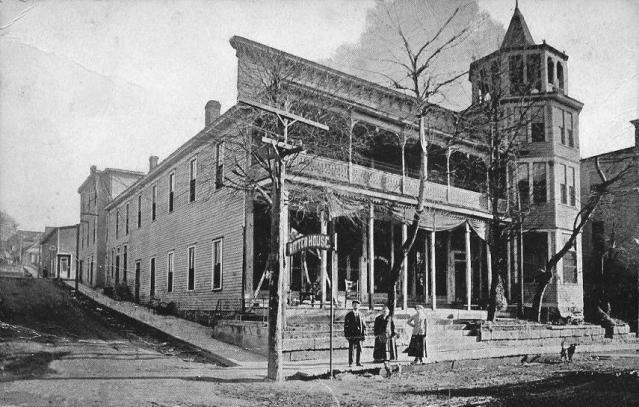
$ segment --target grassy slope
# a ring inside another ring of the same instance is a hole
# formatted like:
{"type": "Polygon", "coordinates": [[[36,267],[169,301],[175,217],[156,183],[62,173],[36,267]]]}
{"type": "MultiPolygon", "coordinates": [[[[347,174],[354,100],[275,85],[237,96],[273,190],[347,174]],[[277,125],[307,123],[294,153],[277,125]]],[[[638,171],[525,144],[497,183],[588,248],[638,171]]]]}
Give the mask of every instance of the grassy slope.
{"type": "Polygon", "coordinates": [[[121,337],[106,327],[100,321],[97,310],[93,309],[89,312],[85,309],[80,308],[78,302],[62,284],[51,280],[6,278],[0,276],[0,321],[16,324],[39,331],[41,333],[80,339],[117,339],[121,337]]]}

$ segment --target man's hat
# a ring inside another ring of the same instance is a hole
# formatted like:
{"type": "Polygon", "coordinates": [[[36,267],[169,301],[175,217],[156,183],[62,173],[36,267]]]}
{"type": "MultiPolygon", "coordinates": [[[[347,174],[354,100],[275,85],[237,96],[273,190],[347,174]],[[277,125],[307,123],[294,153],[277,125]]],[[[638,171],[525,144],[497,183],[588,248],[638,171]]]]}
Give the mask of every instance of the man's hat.
{"type": "Polygon", "coordinates": [[[359,300],[355,299],[353,301],[352,299],[352,304],[358,303],[356,304],[361,304],[361,302],[359,300]]]}

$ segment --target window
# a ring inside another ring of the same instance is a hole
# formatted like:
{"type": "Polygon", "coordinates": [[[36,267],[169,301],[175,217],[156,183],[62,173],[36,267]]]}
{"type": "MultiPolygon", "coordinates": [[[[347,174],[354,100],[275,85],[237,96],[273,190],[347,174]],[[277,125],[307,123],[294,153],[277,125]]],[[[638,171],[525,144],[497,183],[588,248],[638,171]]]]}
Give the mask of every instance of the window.
{"type": "Polygon", "coordinates": [[[568,191],[570,203],[571,206],[576,206],[575,180],[575,168],[569,168],[568,179],[568,191]]]}
{"type": "Polygon", "coordinates": [[[115,283],[116,285],[119,284],[120,278],[120,255],[119,250],[121,249],[117,249],[117,253],[115,259],[115,283]]]}
{"type": "Polygon", "coordinates": [[[509,57],[509,70],[510,92],[513,95],[522,93],[524,89],[524,85],[523,68],[524,68],[523,57],[522,55],[514,55],[509,57]]]}
{"type": "Polygon", "coordinates": [[[557,109],[556,112],[558,114],[559,126],[558,125],[560,136],[560,140],[562,145],[566,145],[566,134],[565,117],[565,113],[563,110],[557,109]]]}
{"type": "Polygon", "coordinates": [[[138,229],[141,228],[142,210],[142,194],[138,195],[138,201],[137,210],[138,208],[137,215],[137,225],[138,229]]]}
{"type": "Polygon", "coordinates": [[[168,187],[169,191],[168,198],[168,212],[172,212],[174,208],[174,198],[175,178],[175,173],[171,173],[169,176],[169,183],[168,187]]]}
{"type": "Polygon", "coordinates": [[[94,217],[93,226],[93,235],[92,240],[94,245],[96,243],[97,233],[97,221],[94,217]]]}
{"type": "Polygon", "coordinates": [[[517,171],[517,179],[518,189],[521,207],[526,209],[530,202],[530,192],[529,181],[530,177],[529,170],[529,163],[519,163],[517,171]]]}
{"type": "Polygon", "coordinates": [[[119,209],[116,210],[115,229],[115,238],[118,239],[119,237],[119,222],[120,214],[119,209]]]}
{"type": "Polygon", "coordinates": [[[523,235],[523,242],[524,282],[529,283],[534,282],[536,277],[539,273],[541,268],[545,268],[546,263],[548,260],[548,236],[546,232],[528,232],[523,235]]]}
{"type": "Polygon", "coordinates": [[[527,74],[527,81],[529,86],[532,93],[539,93],[541,90],[541,58],[540,54],[530,54],[526,56],[527,74]]]}
{"type": "Polygon", "coordinates": [[[224,184],[224,148],[223,143],[219,143],[216,147],[216,165],[217,163],[216,172],[216,189],[221,188],[224,184]]]}
{"type": "Polygon", "coordinates": [[[153,185],[152,190],[152,220],[153,222],[156,218],[156,212],[157,192],[157,185],[153,185]]]}
{"type": "Polygon", "coordinates": [[[544,112],[543,108],[533,111],[533,115],[531,119],[531,142],[545,142],[545,127],[544,112]]]}
{"type": "Polygon", "coordinates": [[[123,282],[127,282],[128,259],[128,249],[127,245],[124,245],[123,250],[123,282]]]}
{"type": "Polygon", "coordinates": [[[94,258],[95,257],[91,256],[90,264],[89,277],[89,282],[92,286],[93,282],[94,264],[94,258]]]}
{"type": "Polygon", "coordinates": [[[111,253],[111,257],[110,270],[111,278],[112,280],[114,275],[115,257],[115,251],[113,248],[111,253]]]}
{"type": "Polygon", "coordinates": [[[567,169],[566,165],[561,164],[560,167],[560,196],[561,194],[560,200],[562,204],[567,204],[567,169]]]}
{"type": "MultiPolygon", "coordinates": [[[[575,284],[578,282],[577,269],[577,262],[576,249],[574,243],[568,252],[564,255],[562,259],[563,265],[563,284],[575,284]]],[[[564,241],[567,242],[569,238],[569,234],[564,236],[564,241]]]]}
{"type": "Polygon", "coordinates": [[[196,189],[197,167],[197,160],[193,158],[190,162],[190,172],[189,195],[189,201],[191,202],[195,201],[196,197],[196,189]]]}
{"type": "Polygon", "coordinates": [[[195,265],[195,247],[193,246],[188,248],[188,280],[187,289],[190,290],[194,290],[195,265]]]}
{"type": "Polygon", "coordinates": [[[173,291],[173,281],[174,259],[174,254],[175,253],[172,252],[168,253],[167,270],[167,292],[170,292],[169,293],[173,291]]]}
{"type": "Polygon", "coordinates": [[[109,231],[110,225],[109,221],[110,217],[110,212],[107,212],[106,217],[106,239],[108,242],[109,236],[109,231]]]}
{"type": "Polygon", "coordinates": [[[129,203],[127,203],[125,207],[125,235],[128,235],[129,231],[129,203]]]}
{"type": "Polygon", "coordinates": [[[557,78],[559,89],[562,90],[564,89],[564,80],[563,67],[561,63],[559,62],[557,62],[557,78]]]}
{"type": "Polygon", "coordinates": [[[213,241],[212,248],[212,278],[211,285],[213,290],[222,290],[222,278],[223,272],[222,267],[223,261],[222,257],[223,243],[223,239],[218,239],[213,241]]]}
{"type": "Polygon", "coordinates": [[[552,59],[548,57],[547,64],[547,81],[549,85],[554,85],[554,63],[552,59]]]}
{"type": "Polygon", "coordinates": [[[547,194],[546,171],[546,163],[533,163],[533,201],[536,203],[545,203],[547,200],[547,194]]]}
{"type": "Polygon", "coordinates": [[[574,139],[572,113],[570,112],[564,112],[564,118],[565,126],[567,134],[568,144],[569,147],[574,147],[575,143],[574,139]]]}
{"type": "Polygon", "coordinates": [[[150,261],[150,295],[152,298],[155,294],[155,258],[151,258],[150,261]]]}

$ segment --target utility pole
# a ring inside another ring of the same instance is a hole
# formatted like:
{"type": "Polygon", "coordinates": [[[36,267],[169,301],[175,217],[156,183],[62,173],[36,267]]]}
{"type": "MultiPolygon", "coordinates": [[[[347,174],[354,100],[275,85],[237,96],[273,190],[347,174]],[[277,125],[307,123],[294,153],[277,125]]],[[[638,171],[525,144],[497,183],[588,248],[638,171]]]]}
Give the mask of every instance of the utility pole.
{"type": "Polygon", "coordinates": [[[277,382],[283,381],[283,330],[286,316],[285,311],[288,272],[286,249],[289,234],[288,193],[286,186],[286,173],[287,157],[302,152],[301,145],[295,146],[289,143],[288,136],[289,127],[298,122],[327,131],[329,130],[328,126],[321,124],[284,110],[243,98],[238,98],[238,102],[276,115],[283,128],[282,141],[263,136],[261,141],[271,145],[273,164],[270,176],[272,185],[271,243],[269,267],[270,271],[269,306],[268,316],[269,320],[268,351],[268,367],[267,378],[277,382]]]}

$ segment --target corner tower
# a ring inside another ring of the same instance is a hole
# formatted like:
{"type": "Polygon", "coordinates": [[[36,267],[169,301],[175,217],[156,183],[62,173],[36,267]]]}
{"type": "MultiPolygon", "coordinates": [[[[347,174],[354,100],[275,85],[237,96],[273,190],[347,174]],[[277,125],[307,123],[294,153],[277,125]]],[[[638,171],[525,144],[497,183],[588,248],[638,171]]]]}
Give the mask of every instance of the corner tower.
{"type": "MultiPolygon", "coordinates": [[[[472,105],[478,105],[489,101],[498,102],[500,113],[499,127],[513,131],[517,142],[517,161],[513,168],[512,180],[521,206],[526,212],[522,238],[514,244],[513,281],[511,301],[516,301],[521,290],[521,280],[523,275],[524,306],[530,307],[535,289],[535,276],[551,256],[563,246],[572,231],[573,222],[580,208],[579,117],[583,104],[569,96],[567,55],[543,41],[539,45],[535,41],[517,4],[500,49],[471,63],[469,76],[472,86],[472,105]]],[[[580,314],[583,309],[583,284],[581,254],[581,238],[559,263],[554,277],[546,292],[543,307],[559,311],[561,315],[580,314]]]]}

